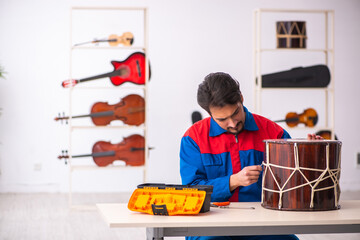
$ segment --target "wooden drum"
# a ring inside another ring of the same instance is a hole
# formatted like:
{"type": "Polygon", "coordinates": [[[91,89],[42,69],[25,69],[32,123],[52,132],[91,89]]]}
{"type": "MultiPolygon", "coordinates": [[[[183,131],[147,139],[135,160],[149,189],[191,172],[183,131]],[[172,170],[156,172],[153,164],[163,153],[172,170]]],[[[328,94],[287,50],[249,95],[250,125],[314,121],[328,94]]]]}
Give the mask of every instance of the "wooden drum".
{"type": "Polygon", "coordinates": [[[340,190],[339,184],[341,159],[341,142],[336,140],[313,140],[291,139],[278,139],[276,140],[264,140],[265,146],[264,166],[262,188],[262,198],[261,205],[265,208],[281,210],[311,211],[318,210],[332,210],[340,208],[339,204],[340,190]]]}
{"type": "Polygon", "coordinates": [[[306,22],[302,21],[278,21],[280,22],[276,22],[277,48],[306,48],[306,38],[307,40],[306,31],[306,22]]]}

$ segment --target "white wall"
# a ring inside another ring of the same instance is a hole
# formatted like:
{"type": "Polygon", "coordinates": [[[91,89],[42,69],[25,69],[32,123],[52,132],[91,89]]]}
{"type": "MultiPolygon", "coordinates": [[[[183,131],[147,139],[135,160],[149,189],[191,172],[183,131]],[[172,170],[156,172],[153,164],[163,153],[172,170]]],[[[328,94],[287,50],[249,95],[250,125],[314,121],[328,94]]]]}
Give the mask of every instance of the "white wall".
{"type": "MultiPolygon", "coordinates": [[[[69,76],[69,9],[73,6],[147,6],[149,10],[149,54],[152,70],[152,77],[149,87],[149,144],[155,148],[150,154],[147,176],[149,182],[180,183],[178,151],[181,137],[184,132],[191,124],[190,114],[196,109],[206,115],[196,104],[196,91],[198,85],[206,74],[217,71],[227,71],[240,81],[246,104],[251,111],[253,104],[252,51],[253,36],[252,27],[252,13],[255,8],[275,8],[330,9],[335,10],[335,71],[334,75],[336,92],[335,107],[335,124],[337,137],[343,142],[341,184],[343,190],[360,190],[360,169],[355,166],[355,152],[360,152],[359,127],[360,111],[357,105],[360,101],[360,82],[357,78],[358,73],[360,48],[358,42],[360,31],[358,27],[360,4],[357,0],[278,1],[196,0],[102,1],[94,1],[0,0],[0,64],[7,70],[6,79],[0,79],[0,105],[2,113],[0,119],[0,192],[46,191],[53,192],[57,191],[64,192],[68,190],[68,168],[57,157],[62,149],[67,148],[69,134],[66,126],[52,120],[60,112],[68,110],[68,92],[60,87],[60,82],[69,76]]],[[[101,173],[92,171],[73,174],[77,182],[76,191],[131,191],[141,180],[141,172],[130,170],[120,170],[101,173]]],[[[106,130],[98,135],[107,136],[106,130]]],[[[95,134],[85,133],[85,137],[95,134]]],[[[290,93],[288,99],[294,98],[290,93]]],[[[277,103],[271,107],[278,108],[277,103]]]]}

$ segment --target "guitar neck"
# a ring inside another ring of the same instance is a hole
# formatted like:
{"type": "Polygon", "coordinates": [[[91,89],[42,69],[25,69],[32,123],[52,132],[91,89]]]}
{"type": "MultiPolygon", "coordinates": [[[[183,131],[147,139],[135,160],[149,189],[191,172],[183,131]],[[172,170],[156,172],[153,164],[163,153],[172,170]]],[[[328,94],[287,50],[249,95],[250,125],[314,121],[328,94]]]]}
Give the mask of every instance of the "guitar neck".
{"type": "Polygon", "coordinates": [[[91,154],[75,155],[71,157],[73,158],[88,157],[100,157],[111,156],[115,156],[115,151],[106,151],[104,152],[96,152],[91,154]]]}
{"type": "Polygon", "coordinates": [[[100,112],[94,113],[83,115],[72,116],[71,118],[75,118],[90,117],[101,117],[110,116],[114,115],[114,111],[103,111],[105,112],[100,112]]]}
{"type": "MultiPolygon", "coordinates": [[[[296,122],[300,120],[300,118],[298,117],[292,117],[294,118],[290,118],[279,120],[273,121],[276,122],[296,122]]],[[[317,120],[317,116],[309,116],[308,119],[311,120],[317,120]]]]}
{"type": "Polygon", "coordinates": [[[290,118],[279,120],[273,121],[276,122],[295,122],[299,121],[299,120],[298,116],[297,119],[295,116],[294,118],[290,118]]]}
{"type": "Polygon", "coordinates": [[[74,46],[79,46],[90,43],[94,43],[105,42],[115,42],[118,40],[116,39],[99,39],[101,40],[97,40],[85,42],[74,44],[74,46]]]}
{"type": "Polygon", "coordinates": [[[132,147],[128,150],[130,150],[130,152],[137,151],[143,151],[146,149],[143,147],[132,147]]]}
{"type": "Polygon", "coordinates": [[[108,39],[96,40],[92,41],[92,43],[105,42],[117,42],[118,40],[114,38],[115,39],[108,39]]]}
{"type": "Polygon", "coordinates": [[[91,117],[93,118],[100,117],[113,116],[114,115],[114,111],[102,111],[104,112],[99,112],[83,115],[79,115],[68,117],[69,116],[64,117],[60,117],[54,119],[57,121],[58,120],[67,120],[71,118],[76,118],[91,117]]]}
{"type": "Polygon", "coordinates": [[[90,77],[77,80],[79,82],[77,83],[84,82],[94,80],[102,78],[117,76],[119,76],[123,75],[123,71],[120,70],[122,69],[117,69],[119,70],[114,70],[114,71],[98,75],[90,77]]]}

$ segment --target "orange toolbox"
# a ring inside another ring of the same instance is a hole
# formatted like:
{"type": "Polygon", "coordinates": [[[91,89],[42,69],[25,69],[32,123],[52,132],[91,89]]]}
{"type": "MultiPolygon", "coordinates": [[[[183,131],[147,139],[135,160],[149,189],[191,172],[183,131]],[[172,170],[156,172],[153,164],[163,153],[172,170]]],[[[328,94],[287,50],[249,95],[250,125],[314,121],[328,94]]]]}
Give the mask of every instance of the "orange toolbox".
{"type": "Polygon", "coordinates": [[[209,211],[210,207],[211,195],[213,191],[213,186],[207,185],[176,185],[152,183],[139,184],[132,194],[128,203],[128,209],[134,211],[157,215],[192,215],[209,211]]]}

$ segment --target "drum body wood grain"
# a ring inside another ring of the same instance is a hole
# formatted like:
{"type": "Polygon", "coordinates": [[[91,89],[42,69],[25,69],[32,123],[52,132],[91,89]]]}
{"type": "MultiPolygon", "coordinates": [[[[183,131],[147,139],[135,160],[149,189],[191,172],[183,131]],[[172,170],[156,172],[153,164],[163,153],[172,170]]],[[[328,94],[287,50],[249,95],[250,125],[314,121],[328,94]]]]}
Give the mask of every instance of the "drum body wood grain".
{"type": "Polygon", "coordinates": [[[269,209],[288,210],[306,211],[339,209],[340,188],[339,187],[341,157],[341,142],[334,140],[320,140],[283,139],[279,140],[264,140],[265,144],[265,158],[263,163],[264,167],[262,189],[262,206],[269,209]]]}

